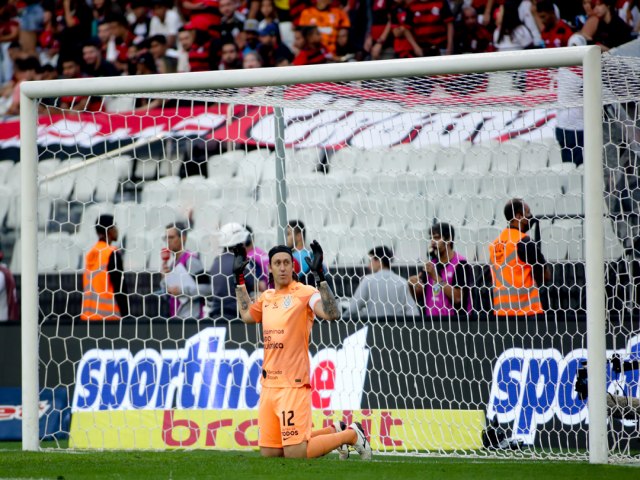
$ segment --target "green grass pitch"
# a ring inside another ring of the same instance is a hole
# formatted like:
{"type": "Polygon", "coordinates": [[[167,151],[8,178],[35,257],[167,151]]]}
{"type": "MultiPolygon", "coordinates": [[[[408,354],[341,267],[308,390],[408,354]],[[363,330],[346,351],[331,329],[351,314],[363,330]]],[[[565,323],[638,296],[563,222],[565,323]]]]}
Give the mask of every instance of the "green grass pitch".
{"type": "Polygon", "coordinates": [[[65,451],[21,452],[19,443],[0,443],[0,479],[21,478],[65,480],[98,478],[123,480],[224,478],[230,480],[253,479],[321,479],[376,480],[380,479],[497,480],[545,480],[549,479],[576,480],[596,479],[601,480],[640,480],[640,464],[628,465],[591,465],[587,463],[567,462],[419,457],[378,455],[370,462],[361,462],[355,452],[348,461],[339,461],[336,455],[310,460],[264,459],[256,452],[188,451],[158,452],[69,452],[65,451]]]}

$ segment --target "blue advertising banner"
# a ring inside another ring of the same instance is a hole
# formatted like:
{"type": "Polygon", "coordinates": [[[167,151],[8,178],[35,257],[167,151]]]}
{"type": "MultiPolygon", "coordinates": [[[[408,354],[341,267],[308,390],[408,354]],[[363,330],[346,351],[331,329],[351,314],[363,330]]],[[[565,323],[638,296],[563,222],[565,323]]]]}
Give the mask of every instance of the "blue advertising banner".
{"type": "MultiPolygon", "coordinates": [[[[39,408],[40,440],[64,439],[68,437],[71,415],[71,411],[66,388],[44,388],[40,394],[39,408]]],[[[0,389],[0,440],[9,441],[20,441],[22,437],[22,396],[20,387],[5,387],[0,389]]]]}

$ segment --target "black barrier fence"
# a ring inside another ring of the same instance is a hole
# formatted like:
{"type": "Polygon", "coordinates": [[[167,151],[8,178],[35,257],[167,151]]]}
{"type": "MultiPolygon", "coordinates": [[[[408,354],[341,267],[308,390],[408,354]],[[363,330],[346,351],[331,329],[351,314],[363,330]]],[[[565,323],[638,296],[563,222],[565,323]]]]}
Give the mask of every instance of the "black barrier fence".
{"type": "MultiPolygon", "coordinates": [[[[586,305],[585,284],[586,284],[584,263],[565,262],[551,265],[553,274],[551,283],[541,288],[541,299],[546,310],[573,315],[583,314],[586,305]]],[[[69,273],[45,274],[39,276],[39,298],[40,318],[50,320],[54,319],[77,318],[80,314],[82,294],[82,273],[73,274],[69,273]]],[[[162,318],[168,316],[167,297],[159,294],[161,275],[157,273],[139,272],[125,274],[125,280],[129,293],[130,313],[132,317],[162,318]]],[[[617,312],[622,312],[636,295],[640,288],[634,288],[633,281],[627,272],[626,262],[611,262],[607,267],[607,286],[608,309],[617,312]]],[[[481,314],[491,312],[491,275],[487,265],[474,264],[472,278],[468,280],[474,312],[481,314]]],[[[338,297],[347,298],[352,296],[365,272],[364,268],[340,268],[330,270],[333,290],[338,297]]],[[[417,273],[419,266],[400,266],[393,269],[405,278],[417,273]]],[[[19,292],[21,288],[21,278],[16,274],[16,282],[19,292]]]]}
{"type": "MultiPolygon", "coordinates": [[[[483,410],[488,413],[500,413],[504,426],[530,438],[538,446],[548,448],[585,448],[587,444],[586,403],[578,398],[573,390],[577,369],[586,353],[586,319],[582,316],[560,319],[550,314],[535,318],[481,320],[464,317],[394,321],[375,319],[367,323],[356,321],[318,322],[312,331],[311,348],[312,355],[323,349],[344,349],[346,339],[360,333],[366,341],[348,354],[353,358],[359,352],[364,352],[364,373],[359,406],[363,409],[442,409],[483,410]]],[[[93,349],[130,352],[132,358],[143,349],[160,352],[186,348],[189,339],[212,327],[220,327],[225,335],[225,349],[230,350],[244,349],[249,359],[256,348],[261,348],[259,327],[238,321],[126,319],[120,322],[94,323],[61,320],[42,323],[40,342],[40,383],[42,387],[66,386],[72,400],[82,358],[93,349]]],[[[20,324],[3,324],[0,329],[0,360],[5,366],[0,373],[0,386],[18,386],[20,382],[20,324]]],[[[607,348],[612,349],[638,348],[640,338],[628,334],[638,330],[631,320],[626,320],[607,337],[607,348]]],[[[610,434],[618,441],[621,434],[632,448],[639,449],[637,424],[611,424],[610,434]]],[[[106,392],[127,391],[126,374],[120,374],[120,386],[110,386],[107,380],[91,380],[88,391],[104,382],[106,392]]],[[[638,394],[638,377],[636,373],[627,383],[638,394]]],[[[255,365],[243,365],[247,376],[252,372],[255,365]]],[[[220,385],[229,388],[228,380],[218,379],[220,385]]],[[[609,371],[609,383],[616,380],[609,371]]],[[[242,395],[241,390],[227,395],[242,395]]]]}

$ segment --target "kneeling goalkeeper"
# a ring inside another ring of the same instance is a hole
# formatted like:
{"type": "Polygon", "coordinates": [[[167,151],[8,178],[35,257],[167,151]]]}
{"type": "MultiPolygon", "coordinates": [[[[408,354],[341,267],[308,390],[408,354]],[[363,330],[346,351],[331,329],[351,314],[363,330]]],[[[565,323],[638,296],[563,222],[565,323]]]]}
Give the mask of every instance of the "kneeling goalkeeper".
{"type": "Polygon", "coordinates": [[[324,278],[323,266],[323,251],[316,240],[311,245],[313,256],[306,260],[316,279],[317,289],[294,280],[293,253],[287,246],[275,246],[268,252],[269,268],[275,288],[266,290],[253,305],[244,284],[244,270],[247,264],[245,247],[240,246],[235,249],[234,270],[236,277],[236,295],[240,316],[245,323],[262,323],[264,352],[258,419],[260,453],[268,457],[307,458],[319,457],[337,449],[342,459],[348,457],[348,446],[352,446],[363,459],[371,459],[371,448],[360,423],[355,422],[348,426],[341,423],[312,432],[309,339],[315,316],[325,320],[337,320],[340,316],[338,305],[324,278]]]}

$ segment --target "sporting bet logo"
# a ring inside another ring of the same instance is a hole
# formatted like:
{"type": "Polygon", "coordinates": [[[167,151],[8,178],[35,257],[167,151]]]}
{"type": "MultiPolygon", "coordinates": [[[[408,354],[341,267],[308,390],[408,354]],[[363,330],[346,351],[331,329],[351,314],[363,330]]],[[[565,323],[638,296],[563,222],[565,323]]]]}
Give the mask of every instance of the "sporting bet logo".
{"type": "MultiPolygon", "coordinates": [[[[260,387],[259,380],[262,372],[263,348],[250,352],[242,348],[234,349],[225,348],[227,328],[210,327],[187,339],[183,348],[162,350],[144,349],[134,355],[127,349],[110,350],[92,349],[84,354],[78,366],[72,407],[74,412],[84,411],[148,409],[252,409],[257,407],[260,387]]],[[[360,409],[370,350],[366,348],[367,326],[342,340],[341,349],[324,348],[311,357],[312,404],[314,408],[329,409],[360,409]]]]}

